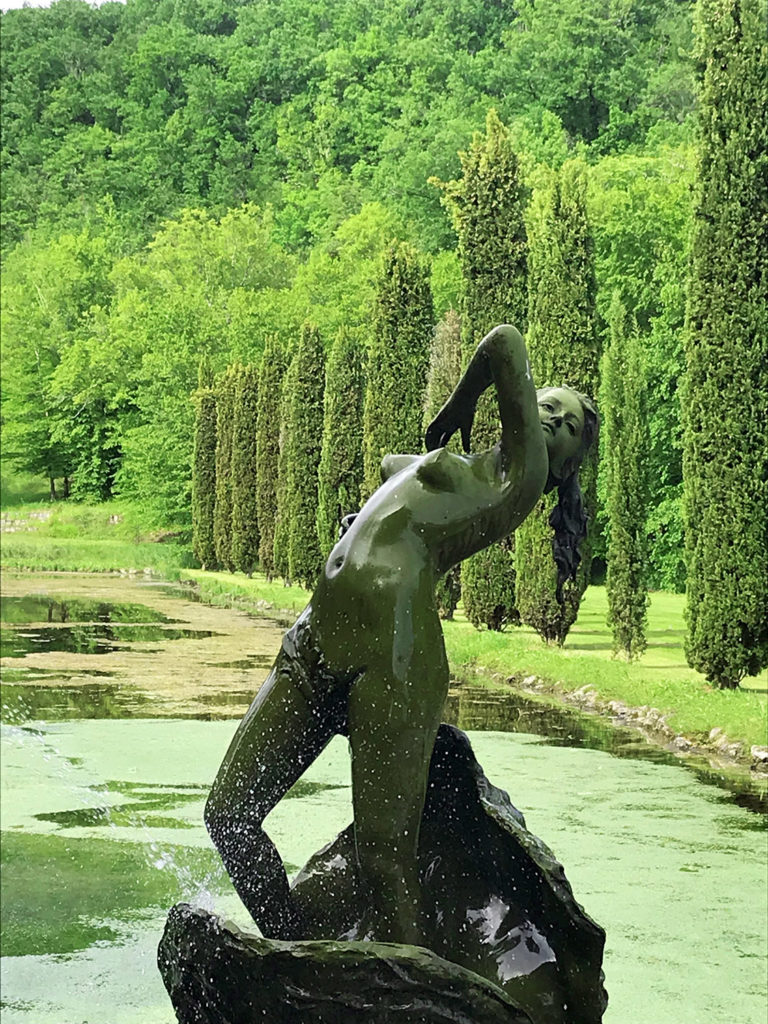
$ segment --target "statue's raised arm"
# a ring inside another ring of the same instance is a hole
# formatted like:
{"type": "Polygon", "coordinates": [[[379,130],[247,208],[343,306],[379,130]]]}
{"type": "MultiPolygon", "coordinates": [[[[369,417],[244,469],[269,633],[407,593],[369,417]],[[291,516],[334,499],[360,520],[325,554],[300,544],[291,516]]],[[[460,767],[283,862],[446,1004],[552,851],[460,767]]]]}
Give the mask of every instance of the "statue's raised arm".
{"type": "Polygon", "coordinates": [[[491,385],[495,386],[501,424],[501,437],[498,445],[502,472],[506,474],[514,460],[520,457],[527,446],[533,462],[546,460],[539,418],[536,395],[523,338],[514,326],[500,324],[482,339],[451,396],[427,429],[425,443],[428,451],[444,446],[458,430],[465,453],[469,453],[472,427],[478,399],[491,385]]]}

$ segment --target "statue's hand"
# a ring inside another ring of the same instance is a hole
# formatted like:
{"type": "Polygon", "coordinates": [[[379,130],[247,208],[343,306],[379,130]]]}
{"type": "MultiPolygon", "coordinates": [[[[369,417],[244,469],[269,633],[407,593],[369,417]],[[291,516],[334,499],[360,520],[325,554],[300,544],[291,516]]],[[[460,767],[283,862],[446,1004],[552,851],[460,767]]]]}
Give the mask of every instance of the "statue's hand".
{"type": "Polygon", "coordinates": [[[463,449],[465,453],[469,453],[472,428],[473,424],[475,411],[474,406],[466,402],[460,402],[452,397],[443,407],[426,430],[425,443],[428,452],[445,446],[456,431],[460,431],[463,449]]]}
{"type": "Polygon", "coordinates": [[[341,539],[349,529],[352,524],[357,517],[358,513],[352,513],[344,516],[341,520],[339,530],[339,539],[341,539]]]}

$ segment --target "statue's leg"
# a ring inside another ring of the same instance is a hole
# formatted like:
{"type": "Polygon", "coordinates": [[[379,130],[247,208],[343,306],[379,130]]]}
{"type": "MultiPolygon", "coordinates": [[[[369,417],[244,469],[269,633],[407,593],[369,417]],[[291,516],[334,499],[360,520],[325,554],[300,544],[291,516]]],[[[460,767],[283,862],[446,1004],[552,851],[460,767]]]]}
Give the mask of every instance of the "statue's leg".
{"type": "Polygon", "coordinates": [[[262,827],[265,817],[322,751],[339,727],[342,711],[327,692],[314,698],[306,692],[306,676],[301,689],[293,671],[296,667],[283,651],[238,728],[213,785],[205,810],[206,825],[239,896],[265,937],[288,939],[302,937],[302,923],[290,896],[287,876],[280,855],[262,827]]]}
{"type": "Polygon", "coordinates": [[[432,649],[432,659],[413,658],[406,679],[394,677],[391,667],[376,671],[371,664],[352,686],[349,702],[349,732],[352,755],[352,776],[356,847],[363,886],[372,910],[372,936],[375,940],[425,944],[417,858],[419,831],[425,798],[430,760],[448,687],[448,672],[441,643],[432,649]]]}

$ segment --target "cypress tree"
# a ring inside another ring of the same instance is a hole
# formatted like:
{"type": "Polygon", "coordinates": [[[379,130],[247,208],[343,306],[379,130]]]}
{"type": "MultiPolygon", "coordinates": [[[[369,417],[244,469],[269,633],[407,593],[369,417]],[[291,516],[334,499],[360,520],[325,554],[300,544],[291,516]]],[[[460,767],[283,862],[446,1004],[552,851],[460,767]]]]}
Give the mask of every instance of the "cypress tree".
{"type": "Polygon", "coordinates": [[[216,564],[214,537],[214,515],[216,491],[216,452],[217,422],[216,391],[212,384],[210,366],[206,360],[201,360],[198,377],[198,389],[193,397],[195,405],[195,428],[192,475],[192,506],[193,552],[204,570],[214,568],[216,564]]]}
{"type": "Polygon", "coordinates": [[[700,147],[685,344],[687,373],[682,398],[684,433],[684,508],[687,572],[687,655],[689,664],[718,686],[730,689],[768,664],[768,392],[768,84],[764,0],[699,0],[696,14],[697,54],[700,77],[700,147]]]}
{"type": "Polygon", "coordinates": [[[323,398],[325,382],[325,358],[319,331],[315,325],[305,324],[302,328],[291,380],[291,388],[288,398],[288,427],[287,440],[290,465],[286,498],[286,511],[288,518],[288,566],[290,579],[306,587],[313,587],[323,566],[317,531],[318,472],[321,450],[323,423],[323,398]]]}
{"type": "Polygon", "coordinates": [[[275,573],[274,549],[277,512],[277,495],[280,425],[280,393],[287,362],[285,352],[277,336],[270,336],[266,340],[259,371],[256,425],[256,487],[257,519],[259,527],[259,549],[258,556],[261,569],[271,581],[275,573]]]}
{"type": "MultiPolygon", "coordinates": [[[[444,190],[443,201],[450,212],[458,235],[458,249],[463,279],[462,319],[463,327],[463,356],[465,365],[483,336],[498,323],[511,323],[524,333],[527,313],[526,266],[527,241],[523,213],[523,190],[518,164],[508,132],[494,109],[487,114],[485,135],[475,134],[468,152],[459,154],[463,173],[461,179],[447,183],[434,182],[444,190]]],[[[484,625],[497,630],[518,619],[515,603],[514,539],[510,537],[462,563],[462,597],[467,618],[476,626],[484,625]]],[[[480,401],[474,423],[472,444],[474,451],[490,447],[498,441],[501,432],[495,398],[490,392],[480,401]]]]}
{"type": "Polygon", "coordinates": [[[287,586],[291,583],[289,567],[290,517],[289,496],[293,486],[292,466],[290,445],[291,427],[290,421],[292,396],[297,368],[297,354],[294,352],[290,359],[281,384],[279,399],[278,466],[276,490],[276,513],[273,550],[274,572],[282,577],[287,586]]]}
{"type": "Polygon", "coordinates": [[[382,458],[389,453],[411,453],[423,450],[422,425],[422,403],[429,358],[429,345],[434,323],[433,306],[427,265],[409,244],[393,242],[387,249],[378,286],[364,403],[364,499],[380,485],[380,466],[382,458]]]}
{"type": "Polygon", "coordinates": [[[219,566],[234,572],[231,547],[232,543],[232,455],[233,418],[236,384],[239,368],[233,364],[219,377],[217,387],[217,426],[215,468],[216,472],[216,488],[214,512],[214,541],[216,560],[219,566]]]}
{"type": "MultiPolygon", "coordinates": [[[[599,351],[596,329],[596,288],[592,239],[586,212],[586,167],[578,160],[565,164],[548,187],[536,196],[531,212],[531,243],[529,257],[529,325],[527,343],[533,376],[537,386],[570,386],[596,400],[599,378],[599,351]]],[[[543,497],[516,534],[517,604],[522,620],[533,628],[549,643],[562,644],[577,615],[581,600],[589,580],[590,551],[588,537],[582,544],[576,579],[563,585],[563,604],[556,600],[557,574],[552,552],[553,532],[548,520],[557,502],[557,489],[543,497]]],[[[596,499],[597,455],[594,447],[581,463],[580,480],[586,511],[594,523],[596,499]]]]}
{"type": "Polygon", "coordinates": [[[358,511],[360,506],[363,471],[362,442],[363,433],[362,421],[364,386],[364,372],[361,346],[356,336],[345,328],[341,328],[330,351],[326,372],[322,441],[318,478],[317,529],[322,556],[326,557],[337,540],[340,520],[344,515],[358,511]]]}
{"type": "Polygon", "coordinates": [[[630,659],[639,657],[647,647],[645,631],[648,599],[648,558],[646,528],[648,485],[646,469],[650,444],[646,403],[647,381],[639,335],[633,318],[628,317],[619,295],[615,292],[609,311],[609,342],[602,361],[601,406],[603,419],[601,437],[602,451],[601,470],[605,475],[606,509],[608,518],[607,567],[608,623],[613,633],[614,651],[630,659]]]}
{"type": "Polygon", "coordinates": [[[232,559],[236,568],[250,577],[258,562],[259,536],[257,501],[257,433],[256,429],[258,405],[258,370],[254,365],[242,368],[237,381],[233,422],[232,461],[232,559]]]}
{"type": "MultiPolygon", "coordinates": [[[[462,360],[461,331],[461,316],[451,308],[436,326],[430,349],[430,356],[424,400],[423,431],[427,428],[452,392],[461,374],[462,360]]],[[[456,565],[439,580],[436,590],[437,607],[442,618],[451,619],[459,600],[461,592],[461,565],[456,565]]],[[[458,450],[458,439],[456,435],[449,443],[450,447],[458,450]]]]}

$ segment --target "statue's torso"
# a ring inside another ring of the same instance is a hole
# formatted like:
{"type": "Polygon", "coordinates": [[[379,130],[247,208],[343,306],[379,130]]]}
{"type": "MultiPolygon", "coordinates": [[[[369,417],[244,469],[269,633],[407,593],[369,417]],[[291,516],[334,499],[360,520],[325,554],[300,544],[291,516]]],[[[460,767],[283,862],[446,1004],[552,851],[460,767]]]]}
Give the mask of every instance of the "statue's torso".
{"type": "Polygon", "coordinates": [[[478,455],[460,456],[442,448],[415,459],[383,483],[367,502],[329,555],[313,598],[313,627],[329,656],[334,649],[345,663],[359,654],[362,660],[391,645],[393,634],[406,628],[417,631],[421,618],[436,619],[433,588],[438,577],[455,563],[506,535],[523,519],[538,496],[519,496],[514,475],[502,480],[498,472],[498,458],[495,450],[478,455]]]}

